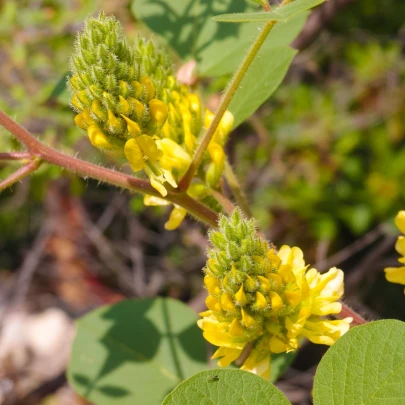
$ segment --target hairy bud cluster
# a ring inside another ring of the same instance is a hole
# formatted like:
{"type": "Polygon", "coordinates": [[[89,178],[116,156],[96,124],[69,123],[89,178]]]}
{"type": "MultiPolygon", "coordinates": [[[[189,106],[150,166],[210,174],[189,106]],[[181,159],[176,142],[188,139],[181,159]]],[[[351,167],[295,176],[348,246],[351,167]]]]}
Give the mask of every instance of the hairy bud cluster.
{"type": "MultiPolygon", "coordinates": [[[[166,183],[175,188],[180,178],[186,171],[191,162],[203,125],[207,126],[212,119],[212,114],[208,110],[204,115],[199,96],[189,92],[188,87],[179,83],[174,76],[169,58],[151,42],[139,38],[135,44],[130,44],[124,35],[121,24],[113,18],[102,13],[96,18],[88,17],[84,29],[77,36],[75,53],[71,56],[71,65],[72,75],[68,82],[73,94],[71,104],[76,112],[75,123],[87,132],[90,142],[101,150],[124,154],[134,172],[142,170],[149,176],[152,186],[163,196],[167,195],[166,183]]],[[[199,174],[200,179],[205,187],[217,187],[224,166],[225,156],[222,148],[231,129],[234,117],[228,112],[221,122],[211,143],[199,174]]],[[[171,230],[181,222],[180,217],[185,217],[185,211],[176,207],[173,214],[178,218],[167,227],[171,230]]],[[[208,192],[200,193],[196,194],[207,196],[208,192]]],[[[154,204],[163,203],[155,199],[154,204]]]]}
{"type": "Polygon", "coordinates": [[[256,234],[254,222],[243,218],[239,210],[235,210],[231,218],[221,217],[219,224],[219,231],[210,232],[210,239],[212,246],[209,250],[204,282],[209,294],[206,300],[208,311],[203,312],[199,325],[204,331],[204,337],[211,343],[220,347],[212,358],[221,358],[218,365],[226,366],[238,358],[243,350],[249,343],[253,343],[252,350],[242,367],[268,378],[270,367],[270,354],[292,351],[298,348],[299,338],[306,337],[316,343],[331,344],[342,334],[348,330],[350,319],[339,321],[327,321],[320,316],[339,313],[342,305],[336,301],[343,295],[343,271],[334,268],[322,275],[315,269],[307,270],[301,249],[283,246],[277,254],[268,244],[256,234]]]}

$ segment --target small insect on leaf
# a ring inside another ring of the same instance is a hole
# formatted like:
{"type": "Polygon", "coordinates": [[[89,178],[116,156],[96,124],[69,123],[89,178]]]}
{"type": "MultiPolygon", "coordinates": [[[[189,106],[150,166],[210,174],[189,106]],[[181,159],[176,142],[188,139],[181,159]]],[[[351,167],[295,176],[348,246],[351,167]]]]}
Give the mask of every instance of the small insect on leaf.
{"type": "Polygon", "coordinates": [[[219,380],[219,376],[217,375],[213,375],[208,377],[208,381],[211,382],[217,381],[219,380]]]}

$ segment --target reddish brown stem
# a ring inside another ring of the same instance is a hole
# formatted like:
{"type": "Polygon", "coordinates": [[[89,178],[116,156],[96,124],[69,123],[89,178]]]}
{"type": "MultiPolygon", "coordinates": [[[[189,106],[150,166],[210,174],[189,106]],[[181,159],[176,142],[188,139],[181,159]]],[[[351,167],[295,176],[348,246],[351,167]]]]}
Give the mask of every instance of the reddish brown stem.
{"type": "Polygon", "coordinates": [[[4,153],[0,153],[0,161],[5,160],[5,161],[16,160],[29,160],[32,158],[32,154],[28,152],[6,152],[4,153]]]}
{"type": "MultiPolygon", "coordinates": [[[[7,116],[4,112],[0,111],[0,124],[8,130],[22,143],[28,148],[32,155],[45,162],[53,164],[86,178],[91,178],[133,191],[160,197],[162,196],[152,187],[150,183],[132,176],[99,166],[64,154],[44,144],[38,140],[24,128],[7,116]]],[[[165,198],[169,201],[183,207],[192,215],[203,222],[212,227],[217,227],[217,214],[209,208],[190,197],[185,193],[181,193],[174,189],[169,189],[168,194],[165,198]]]]}
{"type": "Polygon", "coordinates": [[[1,191],[15,183],[37,170],[40,165],[40,161],[31,161],[31,162],[23,166],[14,172],[9,176],[7,178],[0,182],[0,191],[1,191]]]}
{"type": "Polygon", "coordinates": [[[345,304],[346,303],[342,303],[342,309],[338,317],[342,319],[349,317],[353,318],[352,326],[356,326],[364,324],[365,324],[369,321],[366,320],[356,312],[345,304]]]}

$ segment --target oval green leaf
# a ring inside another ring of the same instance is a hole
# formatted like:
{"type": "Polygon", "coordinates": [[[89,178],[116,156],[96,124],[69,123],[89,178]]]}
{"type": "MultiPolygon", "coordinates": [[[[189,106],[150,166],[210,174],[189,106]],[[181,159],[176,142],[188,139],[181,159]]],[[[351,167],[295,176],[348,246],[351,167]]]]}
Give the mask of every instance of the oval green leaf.
{"type": "Polygon", "coordinates": [[[405,323],[395,320],[382,320],[353,328],[335,343],[325,354],[318,367],[314,382],[314,405],[394,405],[405,404],[405,323]]]}
{"type": "Polygon", "coordinates": [[[269,49],[265,47],[261,49],[248,70],[235,94],[232,99],[229,109],[235,117],[233,128],[235,128],[242,123],[245,119],[249,117],[266,101],[282,82],[297,51],[287,46],[282,46],[269,49]]]}
{"type": "Polygon", "coordinates": [[[157,298],[159,299],[130,300],[97,309],[80,319],[77,324],[77,334],[73,344],[71,359],[68,370],[68,378],[76,392],[97,405],[131,405],[135,404],[150,405],[159,404],[168,393],[181,382],[197,372],[207,368],[205,344],[201,332],[196,325],[197,315],[188,307],[177,300],[157,298]]]}
{"type": "Polygon", "coordinates": [[[314,7],[326,1],[327,0],[295,0],[295,1],[284,6],[277,8],[270,12],[236,13],[218,15],[212,18],[218,22],[238,23],[245,22],[268,22],[272,21],[285,22],[296,15],[314,7]]]}
{"type": "Polygon", "coordinates": [[[272,405],[291,405],[283,393],[270,383],[257,375],[247,372],[239,370],[220,369],[218,370],[211,370],[199,373],[180,384],[176,389],[165,398],[162,405],[223,405],[227,404],[238,405],[244,405],[248,404],[257,405],[261,404],[272,405]]]}

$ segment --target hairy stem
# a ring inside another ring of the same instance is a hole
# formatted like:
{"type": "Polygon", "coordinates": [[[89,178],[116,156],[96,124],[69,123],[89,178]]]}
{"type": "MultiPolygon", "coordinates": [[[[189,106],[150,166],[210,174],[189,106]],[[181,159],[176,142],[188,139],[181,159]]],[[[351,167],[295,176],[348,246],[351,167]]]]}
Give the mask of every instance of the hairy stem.
{"type": "Polygon", "coordinates": [[[31,160],[32,156],[32,154],[28,152],[6,152],[4,153],[0,153],[0,161],[14,161],[27,160],[31,160]]]}
{"type": "MultiPolygon", "coordinates": [[[[228,86],[221,100],[220,104],[210,125],[201,142],[198,146],[191,163],[187,171],[179,183],[179,190],[186,191],[190,185],[203,158],[205,152],[216,131],[220,122],[240,84],[253,61],[268,35],[276,23],[276,21],[268,21],[263,27],[247,53],[242,63],[239,67],[228,86]]],[[[279,5],[283,6],[291,2],[293,0],[285,0],[279,5]]]]}
{"type": "Polygon", "coordinates": [[[37,170],[40,165],[40,161],[39,160],[35,160],[23,166],[14,172],[9,176],[7,178],[0,182],[0,191],[1,191],[31,174],[32,173],[37,170]]]}
{"type": "Polygon", "coordinates": [[[237,203],[248,218],[252,218],[253,216],[249,204],[237,178],[231,166],[227,160],[225,163],[225,167],[224,171],[225,177],[230,187],[235,198],[237,203]]]}
{"type": "Polygon", "coordinates": [[[356,326],[364,324],[368,322],[367,320],[366,320],[360,315],[355,311],[349,307],[349,306],[342,302],[342,308],[341,312],[337,315],[340,319],[345,319],[343,318],[349,317],[353,318],[352,326],[356,326]]]}
{"type": "MultiPolygon", "coordinates": [[[[32,156],[37,158],[45,162],[56,165],[83,177],[87,178],[91,178],[133,191],[151,195],[161,198],[163,197],[147,182],[129,175],[109,169],[66,155],[42,143],[26,130],[10,118],[4,112],[0,111],[0,124],[8,130],[22,143],[27,147],[32,156]]],[[[190,197],[185,193],[180,193],[175,189],[169,189],[166,198],[167,200],[184,208],[192,215],[209,226],[213,227],[217,227],[217,214],[209,208],[190,197]]]]}

